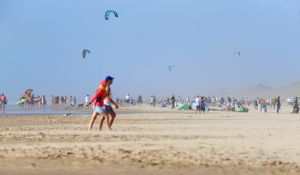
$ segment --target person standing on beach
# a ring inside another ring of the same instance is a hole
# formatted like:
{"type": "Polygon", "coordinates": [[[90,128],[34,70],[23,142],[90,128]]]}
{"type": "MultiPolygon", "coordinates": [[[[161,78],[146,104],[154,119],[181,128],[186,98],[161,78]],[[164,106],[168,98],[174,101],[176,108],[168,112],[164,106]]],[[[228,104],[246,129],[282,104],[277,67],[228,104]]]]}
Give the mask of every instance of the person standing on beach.
{"type": "Polygon", "coordinates": [[[130,95],[128,93],[125,97],[125,102],[129,107],[130,103],[130,95]]]}
{"type": "Polygon", "coordinates": [[[3,92],[0,96],[0,110],[6,111],[5,110],[5,105],[6,107],[8,100],[7,102],[7,98],[4,94],[3,92]]]}
{"type": "Polygon", "coordinates": [[[68,99],[68,106],[74,106],[73,103],[73,97],[71,95],[68,99]]]}
{"type": "Polygon", "coordinates": [[[175,111],[175,105],[176,99],[174,95],[171,97],[171,101],[172,105],[171,109],[174,109],[175,111]]]}
{"type": "Polygon", "coordinates": [[[178,98],[178,102],[181,103],[182,103],[182,99],[180,95],[178,98]]]}
{"type": "Polygon", "coordinates": [[[106,118],[108,129],[111,130],[110,124],[106,111],[104,104],[104,100],[107,96],[108,95],[106,89],[107,85],[109,87],[113,82],[113,78],[109,76],[104,80],[102,81],[100,86],[96,93],[92,98],[85,106],[87,106],[87,107],[93,103],[94,101],[94,111],[91,118],[89,125],[88,130],[92,130],[93,125],[99,114],[101,117],[101,119],[99,125],[99,130],[102,130],[103,123],[106,118]]]}
{"type": "Polygon", "coordinates": [[[201,113],[201,109],[200,102],[201,104],[200,99],[200,97],[199,94],[195,100],[196,110],[196,114],[199,110],[199,113],[201,113]]]}
{"type": "Polygon", "coordinates": [[[0,110],[4,109],[3,108],[3,105],[2,94],[0,94],[0,110]]]}
{"type": "Polygon", "coordinates": [[[34,97],[32,95],[33,89],[26,89],[24,93],[23,92],[23,97],[28,101],[26,102],[30,105],[33,104],[34,97]]]}
{"type": "Polygon", "coordinates": [[[273,109],[274,111],[276,107],[276,97],[273,97],[271,101],[273,109]]]}
{"type": "Polygon", "coordinates": [[[45,95],[42,95],[41,102],[42,106],[45,107],[47,102],[46,103],[46,99],[45,95]]]}
{"type": "Polygon", "coordinates": [[[276,100],[277,109],[277,113],[279,113],[281,107],[281,103],[280,96],[278,96],[278,98],[276,100]]]}
{"type": "Polygon", "coordinates": [[[76,106],[77,102],[77,100],[75,96],[73,98],[73,106],[76,106]]]}
{"type": "Polygon", "coordinates": [[[203,95],[200,99],[200,112],[203,111],[201,112],[205,113],[205,98],[203,95]]]}
{"type": "MultiPolygon", "coordinates": [[[[139,107],[141,106],[143,102],[142,97],[142,95],[140,95],[139,97],[138,95],[137,103],[139,107]]],[[[118,104],[118,101],[117,102],[118,104]]]]}
{"type": "Polygon", "coordinates": [[[106,88],[107,92],[107,98],[105,98],[104,103],[105,109],[108,116],[107,119],[110,119],[109,122],[110,127],[112,127],[115,117],[116,119],[116,114],[112,107],[112,103],[116,108],[117,109],[118,109],[118,105],[117,104],[111,97],[111,89],[108,85],[106,88]]]}
{"type": "Polygon", "coordinates": [[[85,101],[84,105],[87,105],[89,103],[90,99],[90,97],[88,93],[85,97],[85,101]]]}
{"type": "Polygon", "coordinates": [[[155,100],[153,94],[150,98],[150,107],[153,107],[151,106],[155,107],[155,100]]]}
{"type": "Polygon", "coordinates": [[[292,113],[298,114],[299,112],[299,106],[298,101],[298,97],[296,97],[294,103],[293,112],[292,113]]]}

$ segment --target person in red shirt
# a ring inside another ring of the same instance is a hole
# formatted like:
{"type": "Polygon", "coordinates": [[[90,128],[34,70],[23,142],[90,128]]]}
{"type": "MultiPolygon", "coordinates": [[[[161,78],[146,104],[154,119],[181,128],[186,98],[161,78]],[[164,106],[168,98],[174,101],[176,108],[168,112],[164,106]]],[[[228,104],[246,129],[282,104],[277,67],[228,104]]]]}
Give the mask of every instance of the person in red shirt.
{"type": "Polygon", "coordinates": [[[111,130],[110,124],[108,118],[104,104],[104,100],[107,96],[108,95],[107,92],[106,87],[110,86],[113,82],[113,80],[114,78],[110,76],[107,76],[104,81],[102,81],[96,93],[86,105],[87,106],[92,105],[90,104],[94,103],[94,111],[91,118],[88,129],[91,130],[95,121],[96,120],[98,115],[101,115],[101,119],[99,125],[99,130],[102,130],[103,123],[106,118],[108,129],[111,130]]]}
{"type": "Polygon", "coordinates": [[[1,95],[0,93],[0,110],[6,111],[5,110],[5,105],[7,105],[7,98],[4,94],[3,92],[1,95]]]}
{"type": "Polygon", "coordinates": [[[23,97],[26,98],[29,104],[33,103],[32,92],[34,91],[32,89],[28,89],[24,91],[26,92],[23,93],[23,97]]]}

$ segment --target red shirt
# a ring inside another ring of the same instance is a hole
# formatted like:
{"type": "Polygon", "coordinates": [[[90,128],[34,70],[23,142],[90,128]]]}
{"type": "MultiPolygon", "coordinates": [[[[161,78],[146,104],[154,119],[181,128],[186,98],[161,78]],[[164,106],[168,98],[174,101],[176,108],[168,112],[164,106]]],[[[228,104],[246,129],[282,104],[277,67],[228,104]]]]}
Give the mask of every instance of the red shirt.
{"type": "Polygon", "coordinates": [[[24,95],[27,94],[25,95],[31,96],[32,91],[28,89],[26,91],[25,89],[24,95]]]}
{"type": "Polygon", "coordinates": [[[97,92],[92,98],[90,101],[90,103],[93,103],[95,101],[94,105],[97,106],[102,107],[104,104],[104,99],[107,97],[106,84],[105,82],[101,82],[101,85],[97,91],[97,92]]]}
{"type": "Polygon", "coordinates": [[[6,102],[7,100],[6,96],[0,96],[0,102],[6,102]]]}

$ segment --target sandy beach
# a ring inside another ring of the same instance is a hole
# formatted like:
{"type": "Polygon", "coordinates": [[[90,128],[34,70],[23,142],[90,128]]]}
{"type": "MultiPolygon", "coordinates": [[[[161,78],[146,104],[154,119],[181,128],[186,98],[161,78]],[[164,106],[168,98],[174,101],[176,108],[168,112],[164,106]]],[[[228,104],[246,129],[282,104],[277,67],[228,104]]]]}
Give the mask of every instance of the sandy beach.
{"type": "Polygon", "coordinates": [[[196,114],[192,112],[146,109],[140,110],[121,109],[122,113],[118,117],[112,131],[98,131],[96,124],[93,131],[87,131],[87,125],[91,116],[72,116],[68,117],[60,116],[0,116],[0,174],[112,174],[196,174],[233,175],[237,174],[246,175],[260,174],[265,175],[278,174],[300,174],[300,115],[292,115],[287,112],[276,114],[272,112],[264,114],[253,110],[247,113],[211,112],[207,114],[196,114]]]}

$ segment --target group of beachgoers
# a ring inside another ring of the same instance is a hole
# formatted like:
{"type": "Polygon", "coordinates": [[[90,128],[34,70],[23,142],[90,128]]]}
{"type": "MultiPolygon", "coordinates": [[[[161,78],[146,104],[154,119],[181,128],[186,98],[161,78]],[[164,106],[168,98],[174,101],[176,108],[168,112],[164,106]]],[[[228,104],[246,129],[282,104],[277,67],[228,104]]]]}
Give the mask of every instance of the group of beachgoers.
{"type": "Polygon", "coordinates": [[[139,106],[143,103],[142,96],[139,96],[137,99],[130,96],[130,94],[126,94],[125,98],[124,99],[120,98],[116,98],[116,103],[123,106],[134,106],[138,105],[139,106]]]}
{"type": "Polygon", "coordinates": [[[254,100],[253,104],[255,109],[256,109],[263,112],[267,112],[268,110],[269,109],[276,110],[277,113],[279,113],[282,105],[280,96],[276,97],[274,97],[270,100],[265,98],[258,97],[258,98],[254,100]]]}
{"type": "Polygon", "coordinates": [[[44,95],[39,95],[36,97],[35,98],[34,93],[32,97],[33,99],[33,105],[36,106],[41,107],[45,107],[47,103],[46,98],[46,96],[44,95]]]}
{"type": "MultiPolygon", "coordinates": [[[[219,98],[215,97],[209,97],[197,95],[196,97],[192,98],[189,97],[185,98],[173,95],[170,97],[158,97],[153,95],[147,100],[145,100],[145,104],[151,107],[170,108],[174,110],[176,109],[183,110],[194,110],[200,113],[204,113],[208,111],[213,107],[224,108],[224,111],[241,112],[248,111],[249,106],[253,105],[254,109],[264,112],[269,110],[273,110],[280,114],[282,104],[282,100],[280,96],[269,99],[259,97],[253,100],[247,98],[223,97],[219,98]]],[[[101,83],[95,95],[91,99],[88,94],[85,96],[84,103],[78,104],[78,109],[89,108],[90,104],[94,102],[94,106],[93,107],[94,111],[90,122],[89,129],[91,129],[98,115],[100,115],[101,119],[99,124],[99,128],[101,131],[105,119],[110,130],[116,115],[111,105],[115,105],[118,109],[118,105],[127,106],[140,106],[144,104],[143,98],[142,94],[136,99],[127,94],[124,99],[117,98],[115,102],[111,97],[111,91],[110,87],[113,83],[113,79],[111,76],[107,76],[101,83]]],[[[46,106],[47,103],[45,95],[35,97],[32,93],[34,89],[26,89],[23,94],[23,95],[18,101],[18,105],[23,107],[26,106],[46,106]]],[[[75,96],[55,96],[51,95],[51,105],[57,105],[76,106],[77,101],[75,96]]],[[[298,97],[294,97],[292,101],[287,103],[294,108],[291,113],[299,113],[298,97]]],[[[5,106],[7,103],[7,98],[2,92],[0,95],[0,110],[5,110],[5,106]]]]}
{"type": "Polygon", "coordinates": [[[103,80],[102,80],[98,88],[96,94],[84,105],[87,107],[94,103],[93,107],[94,111],[91,118],[89,123],[88,130],[92,130],[94,124],[98,116],[100,116],[99,129],[101,132],[103,125],[104,122],[106,119],[106,123],[109,130],[111,130],[116,116],[116,114],[112,106],[113,104],[118,110],[118,105],[111,97],[111,87],[110,87],[113,83],[114,78],[110,76],[108,76],[103,80]]]}
{"type": "MultiPolygon", "coordinates": [[[[41,95],[35,96],[33,93],[33,89],[26,89],[23,94],[23,95],[19,100],[18,98],[17,104],[21,107],[34,107],[32,106],[39,107],[45,107],[47,104],[47,100],[45,95],[41,95]]],[[[68,96],[57,96],[51,95],[51,105],[54,106],[62,105],[69,106],[75,106],[77,102],[76,101],[76,97],[74,96],[66,97],[68,96]]]]}
{"type": "MultiPolygon", "coordinates": [[[[235,112],[245,112],[249,111],[249,106],[254,106],[254,108],[263,112],[267,112],[267,108],[275,110],[278,114],[281,110],[282,106],[282,100],[280,96],[274,97],[270,100],[263,98],[259,98],[252,100],[248,98],[223,97],[218,98],[216,97],[212,97],[208,96],[208,97],[199,95],[193,98],[188,97],[186,98],[180,97],[182,96],[175,97],[175,95],[165,98],[152,95],[149,99],[144,102],[152,107],[156,107],[176,109],[190,110],[194,109],[196,112],[203,113],[210,110],[211,107],[217,107],[224,108],[224,110],[230,112],[230,111],[235,112]]],[[[137,100],[131,97],[127,94],[124,99],[125,100],[119,100],[117,97],[117,103],[123,104],[123,101],[128,105],[135,106],[135,100],[140,107],[143,103],[142,96],[138,96],[137,100]]],[[[293,101],[293,109],[292,113],[299,113],[298,97],[295,97],[293,101]]]]}
{"type": "Polygon", "coordinates": [[[51,105],[54,106],[62,105],[65,106],[76,106],[77,102],[77,98],[74,96],[69,96],[69,97],[65,95],[66,96],[57,96],[51,95],[51,105]]]}
{"type": "MultiPolygon", "coordinates": [[[[281,113],[280,112],[282,108],[282,101],[280,96],[276,97],[274,97],[269,100],[270,99],[262,98],[259,97],[253,101],[254,108],[258,110],[263,112],[267,112],[269,108],[269,110],[276,110],[277,113],[281,113]]],[[[291,113],[299,114],[299,108],[298,97],[295,97],[292,103],[290,104],[288,104],[292,106],[292,108],[293,108],[291,113]]]]}
{"type": "Polygon", "coordinates": [[[17,102],[18,106],[23,107],[28,106],[32,107],[33,106],[37,106],[42,107],[46,106],[46,97],[45,95],[41,95],[35,96],[33,93],[33,89],[26,89],[23,94],[23,95],[20,99],[19,98],[17,102]]]}

